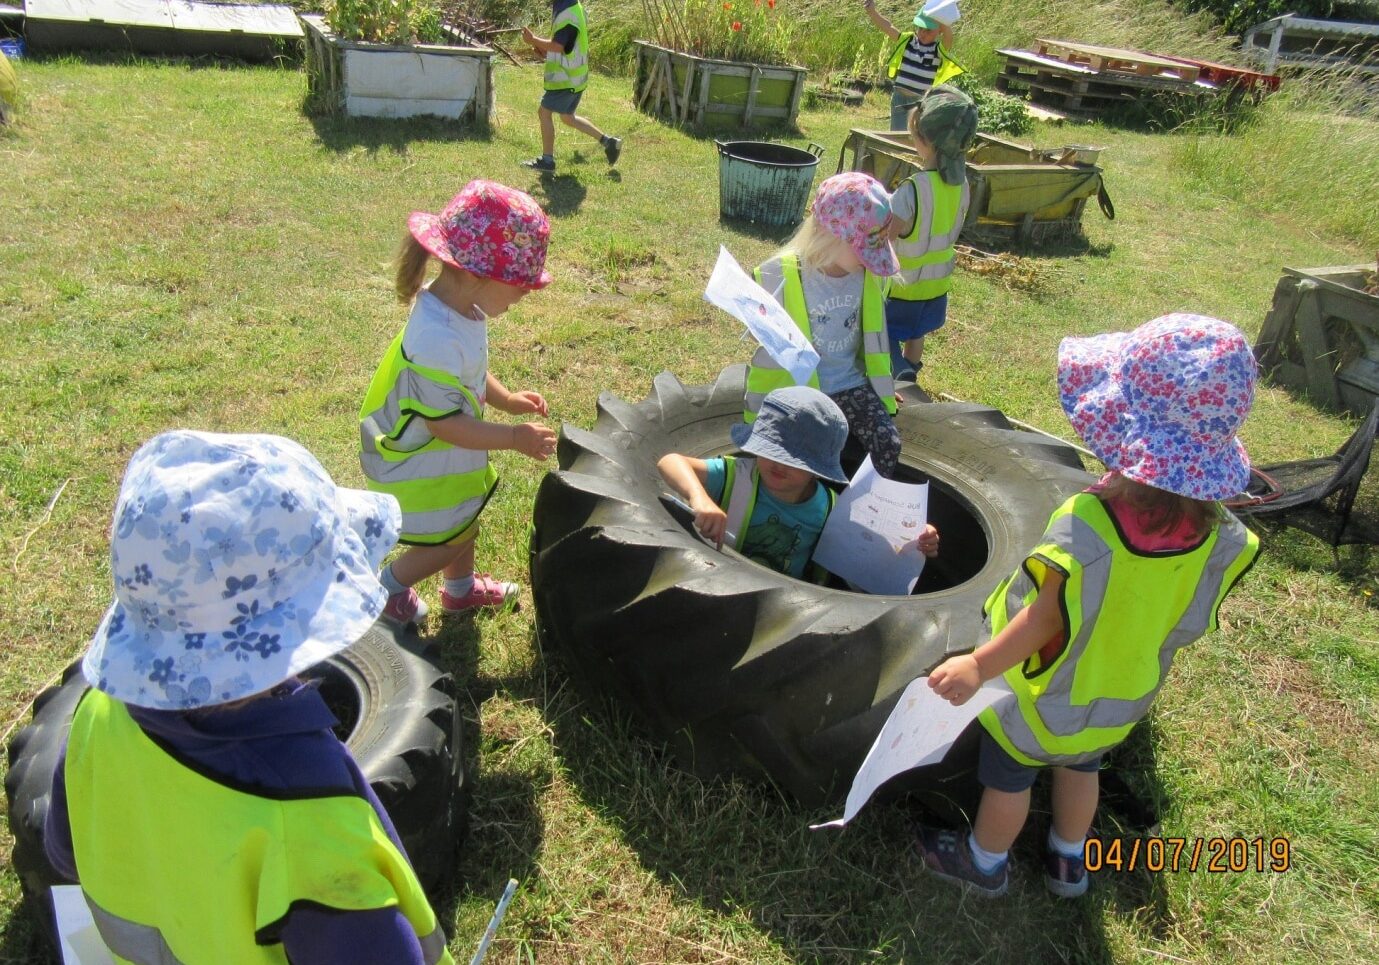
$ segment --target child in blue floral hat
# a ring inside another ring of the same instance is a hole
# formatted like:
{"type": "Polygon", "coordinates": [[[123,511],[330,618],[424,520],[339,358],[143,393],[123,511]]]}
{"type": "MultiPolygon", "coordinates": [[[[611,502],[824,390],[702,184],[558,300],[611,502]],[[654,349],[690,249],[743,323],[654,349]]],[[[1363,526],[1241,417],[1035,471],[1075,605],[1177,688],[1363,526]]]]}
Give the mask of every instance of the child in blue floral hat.
{"type": "Polygon", "coordinates": [[[1065,339],[1059,348],[1058,377],[1062,406],[1078,433],[1109,471],[1098,483],[1056,509],[1041,542],[985,602],[992,638],[972,652],[948,659],[928,675],[931,688],[956,705],[966,702],[983,682],[1000,676],[1012,692],[978,717],[985,730],[977,774],[984,790],[971,835],[924,829],[918,847],[932,873],[993,897],[1007,891],[1009,848],[1027,820],[1032,785],[1039,770],[1052,769],[1052,817],[1045,883],[1054,894],[1071,898],[1087,891],[1083,846],[1097,807],[1099,762],[1148,711],[1178,650],[1217,628],[1218,607],[1258,555],[1258,539],[1219,503],[1247,488],[1250,460],[1236,435],[1251,407],[1257,367],[1247,339],[1227,322],[1190,314],[1172,314],[1125,333],[1065,339]]]}
{"type": "Polygon", "coordinates": [[[315,686],[297,675],[356,642],[379,618],[389,598],[374,572],[396,539],[401,517],[393,497],[338,487],[302,446],[281,437],[173,431],[156,437],[134,453],[115,508],[110,554],[115,597],[81,665],[92,688],[80,699],[55,776],[44,844],[54,869],[79,882],[103,940],[122,961],[149,962],[427,963],[451,962],[442,932],[385,810],[332,728],[337,722],[315,686]]]}

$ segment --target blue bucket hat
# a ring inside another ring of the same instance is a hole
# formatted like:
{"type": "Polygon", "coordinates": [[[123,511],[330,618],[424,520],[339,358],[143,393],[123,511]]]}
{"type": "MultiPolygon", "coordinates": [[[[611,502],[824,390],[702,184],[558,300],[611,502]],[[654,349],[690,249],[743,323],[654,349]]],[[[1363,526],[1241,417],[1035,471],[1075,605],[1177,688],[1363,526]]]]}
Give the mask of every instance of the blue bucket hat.
{"type": "Polygon", "coordinates": [[[116,504],[111,535],[111,567],[115,596],[81,664],[90,685],[126,703],[153,709],[190,709],[233,701],[260,693],[350,646],[368,630],[385,607],[388,595],[375,573],[400,532],[400,510],[393,496],[337,487],[320,463],[301,445],[282,437],[173,431],[152,438],[131,457],[116,504]]]}
{"type": "Polygon", "coordinates": [[[754,423],[734,425],[730,431],[732,442],[744,451],[789,466],[801,469],[828,480],[845,484],[849,481],[838,460],[848,435],[846,418],[837,404],[819,390],[805,386],[793,386],[772,391],[766,395],[754,423]]]}

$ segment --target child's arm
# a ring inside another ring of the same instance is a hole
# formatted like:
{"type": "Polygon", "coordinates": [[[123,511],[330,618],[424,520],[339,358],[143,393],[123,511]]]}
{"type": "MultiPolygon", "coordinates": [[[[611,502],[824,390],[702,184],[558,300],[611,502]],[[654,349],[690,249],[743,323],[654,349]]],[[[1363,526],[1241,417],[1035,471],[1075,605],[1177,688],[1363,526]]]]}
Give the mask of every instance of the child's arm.
{"type": "Polygon", "coordinates": [[[873,23],[887,35],[892,40],[897,39],[900,33],[889,20],[880,14],[875,8],[875,0],[863,0],[864,9],[873,23]]]}
{"type": "Polygon", "coordinates": [[[532,422],[509,425],[484,421],[462,413],[456,413],[439,419],[425,419],[426,425],[433,436],[460,448],[489,451],[512,450],[542,462],[555,450],[556,432],[541,423],[532,422]]]}
{"type": "Polygon", "coordinates": [[[564,49],[562,45],[554,40],[537,36],[527,27],[522,27],[522,33],[523,39],[538,52],[545,53],[560,52],[564,49]]]}
{"type": "Polygon", "coordinates": [[[992,639],[971,653],[956,656],[947,660],[930,673],[928,680],[930,686],[938,695],[956,705],[966,702],[983,683],[1022,663],[1065,629],[1059,601],[1059,590],[1063,581],[1063,575],[1050,569],[1032,604],[1024,608],[992,639]]]}
{"type": "Polygon", "coordinates": [[[704,460],[686,456],[678,453],[669,453],[658,461],[657,467],[664,479],[686,502],[695,514],[695,527],[705,538],[713,540],[716,546],[721,549],[726,531],[727,516],[725,512],[709,495],[705,487],[708,472],[704,460]]]}
{"type": "Polygon", "coordinates": [[[938,555],[939,545],[939,532],[932,524],[926,524],[924,530],[916,540],[917,548],[927,558],[934,558],[938,555]]]}
{"type": "Polygon", "coordinates": [[[886,223],[886,231],[890,240],[894,241],[907,235],[913,230],[915,220],[918,214],[918,207],[917,188],[911,180],[907,178],[897,188],[891,197],[892,211],[886,223]],[[898,213],[894,210],[895,199],[908,187],[910,191],[910,198],[914,203],[915,211],[911,212],[907,221],[905,215],[898,213]]]}
{"type": "Polygon", "coordinates": [[[489,403],[501,411],[514,415],[536,414],[544,417],[548,415],[548,406],[542,395],[534,390],[522,390],[515,392],[509,390],[489,371],[486,380],[486,396],[489,403]]]}
{"type": "Polygon", "coordinates": [[[951,51],[954,41],[953,33],[951,25],[939,23],[939,42],[945,51],[951,51]]]}

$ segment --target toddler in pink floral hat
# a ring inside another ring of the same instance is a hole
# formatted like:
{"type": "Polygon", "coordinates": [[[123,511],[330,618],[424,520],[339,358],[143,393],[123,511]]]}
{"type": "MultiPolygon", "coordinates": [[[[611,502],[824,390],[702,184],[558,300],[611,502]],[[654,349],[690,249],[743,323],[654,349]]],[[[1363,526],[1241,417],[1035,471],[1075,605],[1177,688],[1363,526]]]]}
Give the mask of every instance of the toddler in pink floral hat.
{"type": "MultiPolygon", "coordinates": [[[[862,172],[848,172],[825,179],[818,188],[810,215],[782,250],[754,270],[755,279],[776,298],[817,350],[821,361],[808,384],[828,395],[845,414],[850,433],[866,448],[879,475],[891,479],[899,463],[901,439],[892,419],[896,407],[883,308],[891,277],[900,269],[889,235],[890,205],[888,194],[878,180],[862,172]]],[[[768,392],[794,384],[791,375],[777,364],[763,348],[751,360],[747,381],[744,420],[751,424],[768,392]]]]}
{"type": "Polygon", "coordinates": [[[474,572],[474,543],[480,514],[498,480],[487,453],[506,448],[543,462],[556,448],[556,432],[539,421],[501,423],[485,419],[485,405],[515,416],[547,416],[547,402],[537,390],[510,391],[489,369],[487,324],[529,293],[550,283],[544,267],[549,235],[548,218],[530,195],[494,182],[474,179],[439,214],[413,213],[397,259],[396,290],[400,301],[411,304],[410,316],[375,372],[360,412],[361,464],[371,490],[394,495],[402,508],[401,543],[410,547],[380,572],[379,579],[391,595],[382,616],[403,625],[421,620],[428,610],[413,587],[431,574],[442,573],[441,606],[447,614],[503,605],[517,595],[517,585],[474,572]],[[439,274],[423,286],[432,259],[439,263],[439,274]]]}

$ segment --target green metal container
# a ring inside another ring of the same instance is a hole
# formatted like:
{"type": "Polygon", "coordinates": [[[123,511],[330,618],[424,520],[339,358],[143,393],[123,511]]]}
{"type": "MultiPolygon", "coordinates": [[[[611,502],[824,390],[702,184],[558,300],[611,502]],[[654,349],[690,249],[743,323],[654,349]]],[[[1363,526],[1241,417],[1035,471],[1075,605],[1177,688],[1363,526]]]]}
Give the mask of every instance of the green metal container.
{"type": "Polygon", "coordinates": [[[789,227],[801,222],[823,147],[810,143],[808,151],[781,144],[753,141],[714,141],[720,156],[720,216],[725,219],[749,221],[770,227],[789,227]]]}

